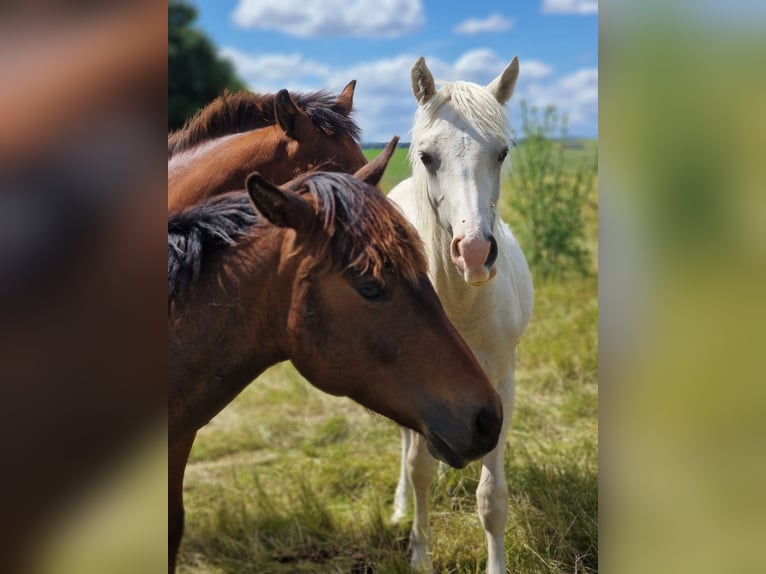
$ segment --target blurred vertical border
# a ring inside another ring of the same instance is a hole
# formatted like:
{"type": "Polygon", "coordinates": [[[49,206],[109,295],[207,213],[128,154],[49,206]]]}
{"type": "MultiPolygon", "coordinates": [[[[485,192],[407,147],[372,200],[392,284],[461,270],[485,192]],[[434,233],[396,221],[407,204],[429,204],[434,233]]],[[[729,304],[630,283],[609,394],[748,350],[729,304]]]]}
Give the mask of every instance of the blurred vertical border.
{"type": "Polygon", "coordinates": [[[763,542],[766,531],[766,445],[764,427],[766,416],[766,95],[766,4],[747,1],[686,1],[672,2],[600,2],[600,313],[600,519],[601,563],[605,572],[697,573],[766,571],[763,542]]]}
{"type": "Polygon", "coordinates": [[[119,2],[62,2],[33,0],[3,3],[0,9],[0,456],[0,571],[11,573],[159,572],[166,570],[166,454],[166,340],[162,317],[165,304],[163,208],[166,194],[164,151],[167,120],[167,5],[151,1],[119,2]]]}

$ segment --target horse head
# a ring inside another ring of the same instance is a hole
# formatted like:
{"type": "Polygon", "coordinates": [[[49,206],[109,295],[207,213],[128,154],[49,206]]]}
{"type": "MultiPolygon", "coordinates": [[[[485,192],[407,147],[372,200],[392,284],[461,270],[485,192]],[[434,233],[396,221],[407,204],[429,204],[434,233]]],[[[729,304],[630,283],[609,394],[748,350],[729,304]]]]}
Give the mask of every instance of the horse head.
{"type": "Polygon", "coordinates": [[[178,211],[214,196],[240,189],[248,173],[257,171],[270,181],[279,184],[289,181],[301,173],[317,169],[353,173],[368,163],[359,146],[359,128],[351,116],[356,81],[351,81],[336,98],[322,91],[303,94],[282,90],[272,96],[241,92],[221,96],[203,109],[182,128],[168,137],[168,210],[178,211]]]}
{"type": "Polygon", "coordinates": [[[424,185],[440,226],[449,234],[449,256],[467,284],[480,284],[492,279],[496,272],[494,265],[498,255],[498,246],[493,234],[500,187],[501,168],[509,149],[509,125],[505,105],[512,95],[519,72],[518,58],[514,58],[498,77],[485,86],[467,82],[444,83],[439,91],[423,57],[411,69],[412,90],[418,102],[418,106],[410,151],[415,185],[424,185]]]}
{"type": "Polygon", "coordinates": [[[276,145],[285,149],[283,164],[287,169],[282,177],[270,178],[273,182],[283,183],[302,173],[318,168],[327,171],[338,171],[346,173],[353,173],[365,164],[366,160],[353,135],[339,119],[350,118],[356,81],[352,80],[344,89],[335,101],[324,109],[303,98],[298,97],[298,101],[285,89],[279,91],[274,99],[275,132],[277,136],[276,145]]]}
{"type": "Polygon", "coordinates": [[[403,216],[375,186],[396,144],[394,139],[384,153],[359,173],[366,181],[342,173],[308,173],[282,186],[273,185],[255,172],[245,182],[252,202],[261,215],[284,232],[277,281],[286,300],[279,306],[285,310],[286,354],[300,372],[315,386],[330,394],[345,396],[426,436],[431,454],[457,468],[493,449],[503,421],[501,400],[465,342],[448,320],[427,275],[421,241],[403,216]]]}

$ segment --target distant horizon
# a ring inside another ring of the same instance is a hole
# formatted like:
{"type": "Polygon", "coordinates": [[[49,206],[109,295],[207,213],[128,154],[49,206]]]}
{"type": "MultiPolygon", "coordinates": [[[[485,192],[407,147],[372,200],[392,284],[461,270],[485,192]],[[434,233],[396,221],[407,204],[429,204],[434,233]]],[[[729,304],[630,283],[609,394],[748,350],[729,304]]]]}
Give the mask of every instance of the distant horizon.
{"type": "MultiPolygon", "coordinates": [[[[551,138],[554,142],[567,141],[599,141],[597,136],[592,137],[588,136],[568,136],[564,138],[558,137],[551,138]]],[[[390,142],[390,138],[389,140],[375,141],[372,140],[368,141],[364,141],[360,144],[363,149],[373,148],[371,149],[383,148],[390,142]]],[[[401,138],[396,147],[399,148],[409,148],[411,141],[402,141],[401,138]]],[[[519,144],[524,142],[527,138],[517,138],[515,143],[519,144]]]]}

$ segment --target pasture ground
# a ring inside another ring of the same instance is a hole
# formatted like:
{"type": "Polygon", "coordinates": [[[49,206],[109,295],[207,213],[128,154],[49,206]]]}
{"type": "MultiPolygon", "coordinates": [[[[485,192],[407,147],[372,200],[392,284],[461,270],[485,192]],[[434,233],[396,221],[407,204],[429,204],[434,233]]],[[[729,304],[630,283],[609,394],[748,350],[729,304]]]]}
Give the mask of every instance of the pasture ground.
{"type": "MultiPolygon", "coordinates": [[[[325,395],[304,381],[288,363],[272,367],[199,433],[187,469],[185,488],[187,527],[179,559],[181,573],[296,573],[390,574],[408,572],[408,524],[394,527],[389,523],[399,464],[399,430],[393,423],[347,400],[325,395]]],[[[518,351],[516,406],[506,447],[506,470],[510,494],[510,510],[506,536],[507,561],[511,571],[525,573],[577,573],[598,571],[598,336],[596,183],[586,217],[594,273],[588,277],[573,277],[563,281],[536,281],[536,310],[518,351]]],[[[444,573],[483,573],[486,556],[484,537],[476,515],[474,494],[481,465],[474,463],[460,472],[444,467],[433,486],[431,501],[435,570],[444,573]]],[[[409,174],[405,149],[397,150],[382,185],[386,191],[409,174]]],[[[586,142],[586,147],[573,150],[572,165],[594,153],[596,142],[586,142]]],[[[512,220],[512,208],[503,192],[501,209],[505,219],[512,220]]],[[[367,150],[369,158],[380,151],[367,150]]],[[[508,176],[502,185],[513,185],[508,176]]]]}

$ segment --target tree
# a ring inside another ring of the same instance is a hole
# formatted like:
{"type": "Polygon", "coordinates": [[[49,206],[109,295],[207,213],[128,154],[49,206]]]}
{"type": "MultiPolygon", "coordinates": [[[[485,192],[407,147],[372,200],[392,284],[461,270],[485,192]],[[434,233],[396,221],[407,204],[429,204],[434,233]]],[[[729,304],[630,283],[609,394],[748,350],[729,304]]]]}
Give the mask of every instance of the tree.
{"type": "Polygon", "coordinates": [[[212,41],[199,29],[191,27],[198,14],[196,8],[184,0],[170,0],[168,16],[168,131],[180,128],[186,120],[198,110],[220,95],[227,88],[232,91],[246,89],[245,84],[237,75],[232,64],[218,55],[212,41]]]}

